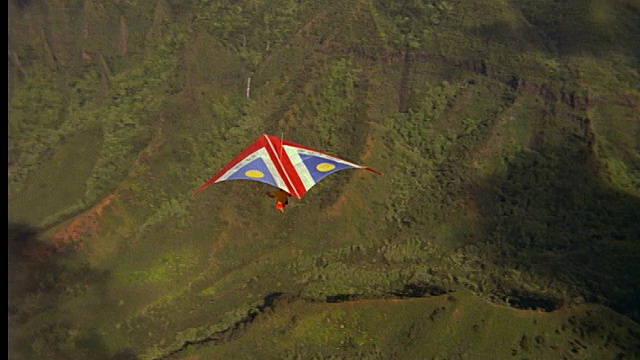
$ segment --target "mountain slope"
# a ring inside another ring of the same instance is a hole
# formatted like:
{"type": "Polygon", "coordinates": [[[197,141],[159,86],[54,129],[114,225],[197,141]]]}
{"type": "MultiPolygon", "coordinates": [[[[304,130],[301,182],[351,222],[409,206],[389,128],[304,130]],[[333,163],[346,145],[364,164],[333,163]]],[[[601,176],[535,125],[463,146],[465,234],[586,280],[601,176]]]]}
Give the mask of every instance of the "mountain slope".
{"type": "MultiPolygon", "coordinates": [[[[619,313],[619,325],[602,324],[623,333],[613,349],[604,349],[599,338],[579,339],[593,356],[637,353],[637,342],[640,215],[639,29],[640,8],[632,1],[590,1],[572,8],[549,1],[432,1],[241,1],[120,1],[85,1],[9,2],[9,244],[11,348],[16,357],[188,357],[191,343],[201,343],[193,356],[233,350],[269,330],[270,311],[283,320],[289,314],[314,322],[310,307],[321,312],[342,306],[324,302],[389,298],[427,308],[451,294],[467,306],[493,307],[485,302],[555,313],[532,315],[528,310],[487,311],[486,319],[507,326],[517,317],[552,317],[549,334],[567,313],[619,313]],[[221,182],[194,197],[193,191],[254,139],[267,132],[376,168],[383,176],[357,171],[338,172],[319,183],[300,201],[292,200],[284,216],[273,209],[264,183],[221,182]],[[295,298],[291,305],[271,307],[276,299],[295,298]]],[[[282,345],[304,342],[299,332],[274,336],[264,355],[334,354],[331,341],[286,354],[282,345]]],[[[371,357],[399,357],[396,346],[364,348],[371,357]]],[[[391,300],[345,304],[378,312],[391,300]]],[[[319,327],[316,336],[337,340],[335,327],[319,327]]],[[[475,355],[496,344],[495,339],[478,340],[475,355]]],[[[405,341],[402,329],[379,341],[405,341]]],[[[452,349],[465,335],[459,333],[442,349],[452,349]]],[[[426,351],[419,341],[407,346],[416,354],[426,351]]],[[[443,331],[457,331],[449,321],[436,324],[443,331]]],[[[416,325],[399,314],[398,327],[416,325]]],[[[366,318],[358,329],[366,332],[374,320],[366,318]]]]}

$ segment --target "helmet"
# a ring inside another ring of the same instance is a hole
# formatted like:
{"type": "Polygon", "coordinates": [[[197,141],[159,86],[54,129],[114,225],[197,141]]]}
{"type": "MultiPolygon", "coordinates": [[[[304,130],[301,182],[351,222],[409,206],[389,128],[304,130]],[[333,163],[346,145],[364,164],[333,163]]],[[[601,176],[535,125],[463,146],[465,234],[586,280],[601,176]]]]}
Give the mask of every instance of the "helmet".
{"type": "Polygon", "coordinates": [[[284,204],[281,202],[279,200],[276,204],[276,210],[277,208],[280,212],[284,212],[284,204]]]}

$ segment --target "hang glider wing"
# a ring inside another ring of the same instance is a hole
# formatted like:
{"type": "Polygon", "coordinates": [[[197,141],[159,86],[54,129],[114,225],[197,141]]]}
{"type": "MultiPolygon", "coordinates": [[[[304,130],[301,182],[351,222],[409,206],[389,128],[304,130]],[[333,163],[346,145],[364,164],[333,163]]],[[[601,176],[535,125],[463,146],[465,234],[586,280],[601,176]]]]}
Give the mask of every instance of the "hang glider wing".
{"type": "Polygon", "coordinates": [[[298,199],[320,180],[337,171],[348,169],[366,169],[380,175],[378,171],[365,166],[356,164],[292,142],[281,139],[277,137],[265,134],[261,136],[244,150],[199,188],[194,193],[198,193],[211,184],[229,180],[248,180],[259,181],[282,189],[298,199]]]}

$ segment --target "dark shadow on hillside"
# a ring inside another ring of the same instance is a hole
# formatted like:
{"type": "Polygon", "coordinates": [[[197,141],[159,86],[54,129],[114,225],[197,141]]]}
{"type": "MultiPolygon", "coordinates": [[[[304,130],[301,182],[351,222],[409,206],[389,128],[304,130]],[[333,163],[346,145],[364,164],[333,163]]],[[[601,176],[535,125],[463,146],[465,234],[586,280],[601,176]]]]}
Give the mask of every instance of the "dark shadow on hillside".
{"type": "MultiPolygon", "coordinates": [[[[50,317],[48,321],[39,320],[44,313],[54,311],[61,303],[61,299],[86,291],[89,286],[102,290],[110,277],[108,273],[91,268],[87,261],[73,252],[57,253],[53,246],[40,239],[37,230],[25,225],[8,223],[8,300],[9,332],[12,334],[9,339],[9,356],[17,358],[37,358],[46,354],[37,354],[33,351],[45,351],[48,357],[57,358],[108,358],[108,349],[97,332],[78,333],[74,340],[68,339],[73,327],[70,319],[50,317]],[[35,338],[43,348],[39,350],[34,350],[33,343],[35,338]],[[74,353],[70,355],[68,348],[70,340],[74,342],[74,353]]],[[[95,312],[101,312],[100,304],[96,304],[95,312]]]]}
{"type": "Polygon", "coordinates": [[[629,4],[625,6],[619,6],[615,4],[606,5],[599,9],[592,6],[592,2],[586,1],[557,2],[545,1],[516,2],[515,6],[526,20],[526,23],[519,23],[515,25],[502,21],[497,21],[492,24],[469,29],[470,35],[478,37],[489,43],[498,43],[505,44],[516,50],[522,50],[531,45],[538,46],[542,50],[562,55],[585,54],[600,56],[613,52],[621,52],[633,56],[636,60],[636,64],[640,65],[640,29],[637,24],[640,20],[640,7],[629,4]]]}
{"type": "Polygon", "coordinates": [[[640,322],[640,284],[640,199],[617,191],[598,179],[598,173],[587,144],[575,137],[569,136],[559,145],[540,144],[533,149],[521,151],[507,161],[506,173],[485,180],[476,190],[475,196],[486,224],[486,240],[496,252],[487,255],[496,263],[507,268],[513,268],[545,281],[549,289],[568,289],[568,299],[604,304],[640,322]]]}

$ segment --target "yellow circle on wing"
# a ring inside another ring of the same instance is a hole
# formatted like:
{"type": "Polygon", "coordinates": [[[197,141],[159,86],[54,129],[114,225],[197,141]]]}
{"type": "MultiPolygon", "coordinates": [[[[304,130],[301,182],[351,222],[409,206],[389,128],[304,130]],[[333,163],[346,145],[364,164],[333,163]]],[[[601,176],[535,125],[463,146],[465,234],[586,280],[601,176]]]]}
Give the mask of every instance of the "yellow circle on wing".
{"type": "Polygon", "coordinates": [[[334,166],[336,165],[329,163],[324,162],[326,163],[321,163],[316,166],[316,168],[318,171],[325,172],[332,170],[336,167],[334,166]]]}
{"type": "Polygon", "coordinates": [[[252,178],[260,178],[264,177],[264,175],[261,171],[255,170],[249,170],[245,172],[245,174],[246,176],[252,178]]]}

